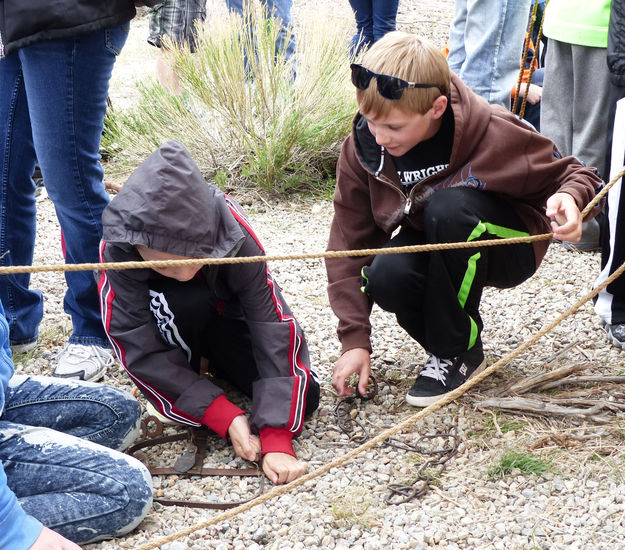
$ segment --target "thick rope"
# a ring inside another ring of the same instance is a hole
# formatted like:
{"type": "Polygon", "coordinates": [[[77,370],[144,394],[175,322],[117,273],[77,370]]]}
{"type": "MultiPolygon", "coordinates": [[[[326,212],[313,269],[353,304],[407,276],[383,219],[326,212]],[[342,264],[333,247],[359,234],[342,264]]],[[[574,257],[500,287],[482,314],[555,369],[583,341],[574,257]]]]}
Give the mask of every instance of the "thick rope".
{"type": "MultiPolygon", "coordinates": [[[[0,266],[0,275],[19,273],[64,272],[70,271],[142,269],[156,267],[169,267],[191,265],[214,265],[308,259],[329,258],[423,252],[437,250],[444,250],[524,243],[552,239],[553,233],[547,233],[536,235],[503,239],[481,240],[466,242],[444,243],[368,249],[276,255],[235,257],[153,261],[65,264],[54,264],[35,266],[0,266]]],[[[625,166],[619,173],[599,192],[581,212],[582,218],[586,216],[593,208],[607,193],[611,187],[625,175],[625,166]]]]}
{"type": "Polygon", "coordinates": [[[533,345],[537,341],[594,297],[622,274],[625,270],[625,261],[611,276],[550,323],[539,331],[527,341],[483,371],[468,380],[458,388],[448,393],[440,400],[403,420],[393,427],[388,429],[354,449],[288,484],[275,487],[271,490],[237,507],[221,513],[194,526],[189,527],[136,548],[136,550],[151,550],[158,547],[241,514],[260,504],[284,494],[326,473],[330,470],[343,464],[365,451],[374,447],[418,421],[447,405],[465,394],[475,386],[533,345]]]}
{"type": "MultiPolygon", "coordinates": [[[[532,11],[528,24],[525,36],[524,47],[520,67],[518,78],[515,90],[515,95],[511,112],[516,113],[519,98],[523,75],[525,71],[525,67],[527,60],[531,38],[531,32],[536,20],[537,11],[539,0],[534,0],[532,11]]],[[[529,78],[525,94],[529,89],[529,84],[531,83],[532,73],[530,72],[529,78]]],[[[521,112],[519,115],[519,119],[523,118],[524,110],[523,106],[521,112]]],[[[532,61],[532,66],[536,56],[535,52],[532,61]]]]}
{"type": "MultiPolygon", "coordinates": [[[[538,58],[540,49],[540,43],[542,38],[543,32],[543,27],[545,15],[545,11],[543,14],[540,25],[535,46],[534,53],[530,66],[530,70],[522,103],[519,115],[519,118],[522,119],[524,115],[528,97],[530,85],[532,81],[533,76],[535,69],[535,60],[538,58]]],[[[538,4],[538,0],[535,0],[535,10],[538,4]]],[[[548,0],[545,6],[545,10],[548,3],[548,0]]]]}
{"type": "Polygon", "coordinates": [[[477,247],[530,242],[550,239],[553,234],[541,234],[532,236],[467,242],[430,244],[370,249],[319,252],[276,255],[211,258],[184,259],[180,260],[145,261],[112,262],[107,263],[59,264],[35,266],[0,266],[0,275],[25,272],[32,273],[54,271],[69,271],[142,269],[152,267],[167,267],[191,265],[214,265],[308,259],[325,258],[337,258],[351,256],[364,256],[452,249],[477,247]]]}

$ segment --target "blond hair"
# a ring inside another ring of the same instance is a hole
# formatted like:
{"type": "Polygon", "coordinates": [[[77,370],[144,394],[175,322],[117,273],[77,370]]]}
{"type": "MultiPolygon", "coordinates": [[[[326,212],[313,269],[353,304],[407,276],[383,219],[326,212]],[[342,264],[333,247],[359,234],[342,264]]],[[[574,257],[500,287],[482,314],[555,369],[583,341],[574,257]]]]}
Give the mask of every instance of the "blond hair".
{"type": "Polygon", "coordinates": [[[371,117],[386,116],[393,107],[408,113],[424,114],[431,108],[435,99],[441,95],[449,96],[450,80],[450,71],[443,53],[430,42],[419,36],[400,31],[395,31],[387,34],[373,45],[363,56],[361,64],[372,72],[396,77],[411,82],[430,83],[439,86],[428,88],[405,88],[400,100],[390,100],[383,97],[378,93],[376,81],[373,77],[366,91],[357,89],[357,100],[360,112],[371,117]]]}

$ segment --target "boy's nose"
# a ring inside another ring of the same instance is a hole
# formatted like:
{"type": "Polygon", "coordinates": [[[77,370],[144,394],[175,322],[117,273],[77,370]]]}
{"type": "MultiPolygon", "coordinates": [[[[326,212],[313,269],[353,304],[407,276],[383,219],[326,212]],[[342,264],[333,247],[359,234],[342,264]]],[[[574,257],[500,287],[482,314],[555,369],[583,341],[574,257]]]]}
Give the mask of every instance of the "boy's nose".
{"type": "Polygon", "coordinates": [[[388,137],[385,133],[381,132],[377,132],[375,135],[376,143],[381,146],[385,146],[388,145],[389,141],[388,137]]]}

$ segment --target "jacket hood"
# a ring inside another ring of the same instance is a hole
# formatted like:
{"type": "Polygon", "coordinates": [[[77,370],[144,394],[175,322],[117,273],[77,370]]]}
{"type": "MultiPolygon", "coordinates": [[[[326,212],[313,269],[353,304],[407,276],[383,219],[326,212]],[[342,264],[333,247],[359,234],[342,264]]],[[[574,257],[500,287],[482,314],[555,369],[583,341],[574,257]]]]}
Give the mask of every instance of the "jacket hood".
{"type": "MultiPolygon", "coordinates": [[[[452,73],[451,77],[450,96],[449,102],[452,109],[454,120],[454,137],[450,160],[450,166],[461,165],[472,155],[475,145],[488,128],[491,112],[494,107],[489,105],[487,101],[471,92],[458,76],[452,73]]],[[[353,138],[358,157],[365,168],[376,175],[384,170],[385,156],[388,160],[388,155],[382,155],[382,150],[369,130],[364,116],[358,111],[353,122],[353,138]]],[[[501,106],[502,111],[506,110],[501,106]]]]}
{"type": "Polygon", "coordinates": [[[112,243],[140,244],[158,251],[189,257],[223,257],[236,254],[244,239],[244,234],[229,209],[222,191],[205,181],[197,166],[186,149],[180,142],[172,140],[166,142],[146,159],[134,172],[103,212],[103,240],[112,243]]]}

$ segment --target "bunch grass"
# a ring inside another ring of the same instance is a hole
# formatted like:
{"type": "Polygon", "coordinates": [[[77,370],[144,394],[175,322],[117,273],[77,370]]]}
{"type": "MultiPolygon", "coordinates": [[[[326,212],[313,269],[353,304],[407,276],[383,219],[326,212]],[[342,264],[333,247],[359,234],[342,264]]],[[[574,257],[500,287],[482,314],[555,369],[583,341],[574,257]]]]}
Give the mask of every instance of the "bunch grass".
{"type": "Polygon", "coordinates": [[[543,459],[532,454],[511,449],[506,449],[501,456],[491,467],[488,472],[489,479],[494,479],[511,474],[514,470],[518,470],[520,473],[540,475],[552,469],[552,465],[550,461],[543,459]]]}
{"type": "MultiPolygon", "coordinates": [[[[172,65],[180,80],[182,95],[174,95],[153,80],[140,85],[141,100],[132,110],[112,113],[107,118],[102,147],[113,157],[108,173],[117,178],[125,177],[160,144],[169,139],[177,139],[185,145],[206,177],[215,181],[222,187],[256,186],[269,191],[314,190],[325,192],[333,185],[333,173],[343,139],[348,135],[356,107],[354,91],[349,79],[349,27],[339,28],[327,14],[317,13],[304,17],[298,29],[296,55],[288,60],[282,47],[277,46],[281,26],[257,3],[251,5],[242,18],[234,14],[212,18],[200,29],[196,53],[191,54],[187,46],[177,47],[169,43],[172,65]]],[[[282,44],[288,43],[289,36],[283,36],[282,44]]]]}

